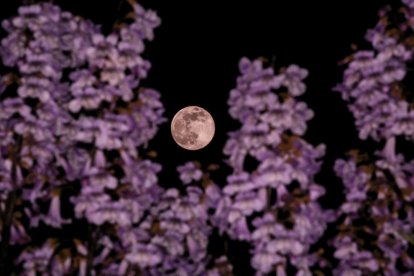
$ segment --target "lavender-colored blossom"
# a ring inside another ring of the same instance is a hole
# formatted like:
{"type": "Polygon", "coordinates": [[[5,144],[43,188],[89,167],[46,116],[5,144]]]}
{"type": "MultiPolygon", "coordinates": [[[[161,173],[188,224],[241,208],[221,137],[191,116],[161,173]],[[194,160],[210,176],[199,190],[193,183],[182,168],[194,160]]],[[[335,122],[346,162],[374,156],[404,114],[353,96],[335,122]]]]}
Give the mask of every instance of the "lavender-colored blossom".
{"type": "Polygon", "coordinates": [[[12,245],[17,244],[25,244],[31,241],[31,237],[28,234],[23,224],[18,221],[16,221],[16,222],[12,224],[10,232],[11,232],[11,236],[10,241],[12,245]]]}
{"type": "Polygon", "coordinates": [[[366,199],[367,195],[368,188],[366,184],[371,175],[363,171],[358,171],[354,162],[351,161],[347,162],[343,160],[337,160],[334,169],[339,177],[341,177],[346,188],[347,203],[341,207],[344,212],[357,212],[361,204],[360,203],[366,199]]]}
{"type": "Polygon", "coordinates": [[[229,261],[227,257],[228,256],[222,256],[214,260],[214,267],[211,269],[207,271],[207,276],[214,276],[229,275],[233,275],[233,266],[229,261]]]}
{"type": "Polygon", "coordinates": [[[194,162],[188,162],[183,165],[177,167],[177,171],[178,171],[180,175],[179,176],[181,180],[184,184],[188,184],[192,182],[194,179],[194,181],[198,181],[201,179],[202,175],[202,171],[198,168],[196,163],[194,162]]]}
{"type": "MultiPolygon", "coordinates": [[[[373,50],[360,50],[354,54],[348,64],[344,74],[342,83],[338,84],[335,90],[341,93],[343,99],[348,102],[349,109],[353,113],[359,133],[360,139],[366,139],[370,137],[376,140],[382,140],[387,139],[393,136],[406,136],[409,140],[413,138],[414,121],[412,118],[412,108],[408,107],[404,93],[400,93],[401,89],[400,83],[405,77],[407,72],[406,65],[412,57],[412,49],[403,39],[399,40],[395,37],[390,36],[388,32],[387,20],[380,20],[376,26],[367,32],[366,37],[367,41],[372,44],[373,50]]],[[[387,10],[379,13],[381,17],[385,17],[387,10]]]]}
{"type": "Polygon", "coordinates": [[[308,76],[308,71],[305,69],[303,69],[296,65],[290,65],[286,70],[284,73],[284,79],[282,84],[288,88],[289,93],[293,96],[298,96],[304,93],[306,89],[306,85],[302,82],[300,82],[308,76]]]}
{"type": "Polygon", "coordinates": [[[83,108],[86,110],[90,110],[97,109],[103,99],[103,95],[97,90],[93,88],[89,87],[84,90],[74,92],[74,94],[75,98],[71,101],[69,102],[68,109],[72,112],[76,113],[78,112],[83,108]]]}
{"type": "Polygon", "coordinates": [[[139,264],[141,268],[145,268],[158,265],[161,261],[162,257],[160,252],[155,245],[150,244],[146,246],[144,245],[138,245],[136,249],[136,252],[127,254],[125,258],[127,262],[128,262],[132,264],[139,264]]]}
{"type": "Polygon", "coordinates": [[[347,160],[337,160],[335,169],[345,186],[346,200],[341,206],[339,214],[344,218],[339,229],[339,233],[334,240],[335,251],[334,256],[341,261],[333,274],[340,275],[352,272],[361,274],[372,273],[382,270],[386,276],[398,274],[397,262],[401,262],[404,267],[409,270],[413,268],[413,259],[406,253],[408,249],[408,239],[406,235],[413,227],[411,219],[413,212],[411,208],[406,207],[412,204],[413,199],[409,181],[412,177],[412,171],[407,169],[410,163],[404,164],[405,160],[402,155],[395,153],[396,141],[394,137],[387,141],[382,151],[376,152],[375,157],[371,164],[361,163],[362,157],[355,153],[347,160]],[[361,240],[353,232],[362,231],[376,238],[370,245],[361,240]],[[354,221],[363,219],[367,222],[363,225],[354,227],[354,221]],[[406,213],[406,217],[400,217],[398,213],[401,209],[406,213]],[[376,198],[368,197],[369,192],[376,192],[376,198]],[[376,255],[371,254],[372,245],[376,248],[376,255]],[[372,228],[372,224],[377,225],[372,228]]]}
{"type": "MultiPolygon", "coordinates": [[[[11,229],[11,243],[28,243],[26,221],[29,227],[37,228],[42,220],[47,226],[59,228],[70,222],[85,218],[87,222],[97,228],[105,224],[117,228],[129,228],[140,221],[163,191],[157,184],[158,164],[142,158],[136,148],[145,145],[153,138],[164,119],[162,115],[164,110],[157,91],[139,86],[142,79],[146,77],[151,63],[141,57],[145,40],[153,39],[153,29],[161,23],[156,14],[132,3],[133,12],[129,22],[109,35],[103,35],[99,27],[89,21],[61,10],[58,6],[46,3],[19,7],[17,16],[4,20],[2,24],[7,36],[1,41],[0,56],[3,62],[13,73],[0,78],[0,91],[2,98],[0,105],[0,164],[1,208],[8,204],[6,198],[12,193],[21,193],[21,201],[16,205],[23,210],[12,214],[11,229]],[[73,220],[64,218],[60,211],[67,190],[76,216],[73,220]],[[17,179],[12,181],[13,156],[17,154],[17,179]],[[4,86],[17,82],[17,95],[6,90],[4,86]],[[22,141],[21,145],[16,144],[14,137],[19,137],[22,141]],[[40,206],[49,202],[49,209],[40,206]]],[[[66,249],[54,256],[54,248],[61,248],[60,242],[46,243],[43,248],[24,251],[18,262],[26,275],[45,274],[47,269],[53,269],[52,275],[70,274],[77,270],[80,275],[86,275],[88,269],[95,275],[101,273],[88,265],[85,249],[80,251],[80,261],[73,255],[73,251],[66,249]]],[[[135,250],[124,251],[125,260],[116,267],[117,271],[126,271],[127,260],[135,250]]],[[[104,272],[115,270],[112,266],[92,263],[104,272]]],[[[188,239],[192,249],[199,242],[188,239]]],[[[195,212],[200,216],[200,209],[195,207],[195,212]]],[[[177,208],[184,213],[188,208],[177,208]]],[[[107,257],[101,255],[101,262],[107,257]]]]}
{"type": "Polygon", "coordinates": [[[122,232],[122,244],[121,248],[114,250],[120,250],[120,252],[128,252],[126,258],[127,266],[137,264],[142,268],[143,272],[152,275],[165,275],[169,273],[175,273],[179,275],[201,275],[205,272],[208,259],[206,251],[208,242],[208,236],[211,230],[210,226],[207,224],[208,220],[207,211],[208,206],[203,202],[203,191],[195,187],[187,187],[186,194],[181,196],[176,189],[166,189],[157,204],[153,204],[149,210],[151,215],[145,217],[138,227],[121,227],[118,231],[122,232]]]}
{"type": "Polygon", "coordinates": [[[70,223],[72,221],[69,219],[63,219],[61,215],[60,199],[60,195],[56,193],[52,196],[52,198],[50,204],[49,211],[47,215],[43,217],[43,221],[47,224],[53,227],[60,228],[61,228],[62,224],[70,223]]]}
{"type": "Polygon", "coordinates": [[[0,118],[3,120],[9,119],[14,115],[18,114],[21,117],[26,118],[30,117],[31,109],[29,106],[27,106],[21,98],[15,98],[11,99],[6,99],[0,103],[1,109],[0,118]]]}
{"type": "Polygon", "coordinates": [[[49,261],[53,254],[56,244],[54,241],[50,240],[46,242],[40,247],[30,250],[23,251],[19,257],[16,261],[16,263],[23,263],[23,270],[26,275],[35,275],[39,272],[43,273],[47,273],[49,261]]]}
{"type": "Polygon", "coordinates": [[[302,81],[307,75],[307,71],[294,64],[276,76],[272,68],[265,68],[260,60],[250,61],[244,57],[239,64],[241,75],[237,81],[237,87],[231,91],[229,101],[231,116],[242,123],[241,128],[231,133],[223,151],[229,156],[228,163],[233,169],[233,173],[227,178],[227,183],[222,190],[222,196],[219,200],[212,221],[221,233],[225,233],[233,239],[248,241],[253,246],[251,264],[259,276],[273,271],[280,275],[286,274],[287,262],[293,263],[303,275],[310,275],[310,268],[314,263],[315,257],[308,252],[311,246],[323,235],[327,224],[335,218],[333,212],[323,210],[316,201],[325,192],[324,188],[314,183],[313,178],[319,171],[321,163],[319,159],[326,153],[324,145],[314,147],[300,137],[306,130],[306,122],[313,117],[313,112],[303,103],[294,98],[304,93],[306,86],[302,81]],[[259,162],[256,168],[252,168],[250,172],[245,171],[244,165],[246,156],[252,157],[259,162]],[[296,191],[311,199],[303,201],[288,189],[294,182],[300,184],[296,191]],[[282,213],[289,213],[288,217],[284,219],[282,213]],[[282,89],[287,88],[288,94],[282,89]],[[272,199],[272,194],[277,196],[272,199]]]}
{"type": "Polygon", "coordinates": [[[358,250],[356,243],[352,243],[348,237],[344,237],[346,238],[337,241],[335,245],[338,249],[335,251],[334,256],[340,260],[339,267],[334,271],[334,275],[346,275],[350,273],[358,274],[369,273],[376,273],[379,269],[379,265],[378,261],[374,259],[372,253],[367,251],[362,251],[358,250]]]}
{"type": "Polygon", "coordinates": [[[379,14],[381,18],[377,25],[366,33],[366,40],[371,43],[373,50],[356,52],[348,62],[342,83],[336,87],[348,105],[356,120],[356,124],[361,139],[373,138],[375,140],[385,142],[383,150],[363,155],[355,150],[347,160],[336,160],[335,171],[343,182],[346,199],[342,204],[338,213],[340,220],[337,234],[333,241],[335,249],[334,257],[339,260],[339,264],[334,271],[334,275],[361,275],[378,273],[380,271],[385,275],[406,275],[405,271],[412,271],[414,266],[413,259],[408,252],[410,236],[406,234],[413,229],[412,219],[413,213],[411,206],[414,198],[412,190],[413,184],[412,160],[408,160],[401,154],[397,152],[397,136],[401,136],[411,141],[413,137],[413,126],[412,105],[402,83],[407,75],[407,64],[412,58],[412,47],[408,42],[413,33],[407,33],[413,26],[413,16],[412,1],[403,1],[406,7],[400,10],[408,21],[399,23],[386,19],[391,12],[389,7],[382,9],[379,14]],[[361,232],[373,238],[370,242],[358,236],[361,232]],[[398,24],[398,34],[392,36],[390,30],[398,24]]]}

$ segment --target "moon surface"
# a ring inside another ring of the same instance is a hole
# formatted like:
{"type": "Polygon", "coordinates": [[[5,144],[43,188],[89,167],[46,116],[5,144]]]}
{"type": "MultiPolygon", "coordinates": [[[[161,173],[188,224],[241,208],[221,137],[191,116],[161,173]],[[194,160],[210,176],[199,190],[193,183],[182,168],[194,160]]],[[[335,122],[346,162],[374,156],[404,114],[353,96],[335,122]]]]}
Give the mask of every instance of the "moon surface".
{"type": "Polygon", "coordinates": [[[204,109],[200,107],[196,106],[188,106],[178,111],[174,117],[171,124],[171,130],[172,136],[175,142],[180,146],[185,149],[190,150],[198,150],[208,145],[211,141],[214,135],[215,131],[215,124],[213,119],[211,115],[204,109]]]}

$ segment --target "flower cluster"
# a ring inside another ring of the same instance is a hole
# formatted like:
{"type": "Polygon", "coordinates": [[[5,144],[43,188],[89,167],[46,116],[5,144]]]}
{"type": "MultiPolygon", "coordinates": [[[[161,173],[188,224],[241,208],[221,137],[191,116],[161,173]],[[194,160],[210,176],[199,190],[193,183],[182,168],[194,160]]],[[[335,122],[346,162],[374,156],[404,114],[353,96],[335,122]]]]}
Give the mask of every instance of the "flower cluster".
{"type": "MultiPolygon", "coordinates": [[[[16,16],[1,23],[8,35],[1,41],[0,55],[4,65],[13,71],[17,91],[7,87],[3,77],[0,82],[1,100],[0,105],[0,163],[2,212],[11,207],[11,244],[28,242],[24,220],[29,219],[29,227],[37,227],[41,224],[60,229],[74,220],[62,218],[61,207],[64,193],[69,189],[76,219],[80,221],[85,218],[88,223],[97,227],[108,225],[116,227],[127,227],[140,221],[154,200],[160,196],[156,175],[161,169],[160,165],[138,156],[137,147],[144,146],[155,136],[159,124],[163,122],[163,106],[157,91],[140,86],[141,80],[145,78],[151,64],[140,56],[144,50],[144,41],[153,39],[153,29],[159,25],[160,21],[156,14],[131,2],[133,10],[129,16],[133,21],[107,35],[103,35],[98,27],[91,22],[61,10],[58,6],[46,3],[20,7],[16,16]],[[11,205],[10,200],[15,193],[21,193],[21,199],[11,205]],[[49,204],[47,211],[43,211],[44,204],[49,204]]],[[[41,247],[23,251],[18,260],[25,274],[43,272],[50,259],[58,253],[62,266],[62,274],[75,269],[81,271],[81,267],[69,253],[71,247],[79,247],[80,242],[65,246],[52,245],[49,241],[41,247]],[[60,252],[55,252],[54,247],[59,248],[60,252]]],[[[85,248],[78,257],[91,259],[94,252],[85,248]]]]}
{"type": "Polygon", "coordinates": [[[400,135],[412,140],[414,139],[414,110],[412,104],[406,101],[408,96],[401,83],[407,75],[407,63],[413,58],[412,31],[408,26],[409,22],[397,23],[399,28],[391,27],[397,24],[391,24],[387,14],[389,8],[384,8],[380,13],[381,19],[375,27],[367,32],[366,39],[371,44],[373,49],[356,51],[346,62],[347,67],[344,73],[343,80],[335,89],[341,93],[343,99],[348,102],[349,109],[355,117],[357,127],[359,131],[359,136],[362,140],[370,137],[377,141],[400,135]]]}
{"type": "Polygon", "coordinates": [[[404,271],[414,271],[414,259],[409,252],[409,241],[406,237],[412,234],[414,213],[412,206],[414,199],[414,160],[406,162],[403,156],[395,152],[395,137],[388,140],[383,150],[376,153],[376,157],[369,161],[367,156],[357,152],[352,152],[348,160],[340,159],[336,161],[335,168],[336,173],[342,180],[345,186],[346,200],[342,205],[339,211],[340,223],[338,227],[339,231],[333,242],[335,249],[334,256],[341,262],[335,271],[336,275],[352,274],[356,275],[371,274],[381,271],[386,275],[396,275],[404,271]]]}
{"type": "Polygon", "coordinates": [[[136,266],[142,269],[145,275],[202,275],[206,267],[208,238],[211,231],[208,222],[207,207],[203,200],[203,191],[195,187],[188,187],[185,195],[180,195],[179,191],[174,188],[166,190],[160,200],[150,209],[147,217],[143,219],[139,226],[133,229],[126,235],[123,234],[122,245],[129,252],[126,256],[124,261],[128,262],[132,266],[136,266]]]}
{"type": "Polygon", "coordinates": [[[202,172],[197,166],[199,165],[195,162],[188,162],[183,165],[178,167],[177,170],[179,172],[179,176],[182,182],[182,183],[187,184],[191,183],[193,180],[198,181],[202,178],[202,172]]]}
{"type": "Polygon", "coordinates": [[[391,9],[388,7],[380,11],[380,20],[376,27],[368,31],[366,38],[372,44],[373,50],[356,52],[348,61],[348,66],[344,74],[344,81],[336,88],[347,102],[355,118],[361,139],[373,138],[378,141],[386,141],[383,150],[376,152],[362,152],[355,150],[351,151],[347,159],[337,159],[334,168],[337,175],[342,181],[346,198],[338,211],[337,232],[332,242],[335,259],[340,262],[334,270],[334,275],[369,275],[379,273],[386,275],[410,275],[414,269],[414,260],[411,253],[413,241],[412,234],[414,227],[413,221],[414,211],[412,207],[414,198],[414,160],[409,160],[397,151],[398,135],[412,141],[414,137],[414,112],[410,92],[404,83],[409,76],[409,67],[414,51],[412,42],[413,32],[413,1],[403,0],[406,6],[401,9],[405,22],[391,22],[391,18],[399,18],[390,15],[391,9]]]}
{"type": "Polygon", "coordinates": [[[227,256],[222,256],[217,259],[216,259],[214,263],[214,267],[212,269],[208,270],[207,275],[210,276],[226,276],[233,275],[233,266],[230,264],[228,259],[227,256]]]}
{"type": "Polygon", "coordinates": [[[138,222],[122,225],[118,224],[116,237],[109,235],[102,236],[98,243],[101,254],[94,261],[98,263],[112,263],[100,272],[106,275],[135,275],[139,273],[146,275],[207,275],[217,275],[216,269],[227,269],[231,270],[231,265],[226,263],[226,259],[221,258],[216,260],[216,268],[208,269],[208,264],[212,261],[207,249],[212,227],[209,220],[209,210],[213,208],[214,194],[219,188],[200,169],[195,167],[192,161],[178,167],[178,172],[185,173],[191,175],[191,171],[201,175],[191,184],[183,182],[186,188],[181,190],[174,188],[156,191],[161,195],[156,199],[150,198],[146,201],[142,197],[136,201],[150,203],[138,222]]]}
{"type": "Polygon", "coordinates": [[[306,105],[295,98],[305,92],[305,85],[302,81],[307,75],[307,71],[293,64],[276,75],[272,68],[263,68],[263,62],[259,60],[251,61],[244,57],[240,62],[240,71],[242,75],[237,79],[237,88],[231,91],[229,102],[231,116],[242,123],[241,129],[231,133],[224,150],[229,157],[228,163],[233,169],[233,173],[227,178],[228,182],[224,187],[212,222],[223,232],[227,233],[232,239],[245,240],[251,243],[253,247],[251,263],[258,273],[267,273],[273,271],[283,272],[289,263],[307,274],[314,259],[309,251],[310,246],[320,238],[324,231],[328,222],[333,219],[333,212],[322,210],[316,200],[325,193],[325,189],[314,182],[314,175],[319,171],[321,162],[317,160],[324,155],[325,147],[321,145],[314,147],[301,138],[306,129],[306,121],[313,117],[313,113],[306,105]],[[251,173],[245,169],[244,164],[248,155],[258,161],[258,165],[251,173]]]}

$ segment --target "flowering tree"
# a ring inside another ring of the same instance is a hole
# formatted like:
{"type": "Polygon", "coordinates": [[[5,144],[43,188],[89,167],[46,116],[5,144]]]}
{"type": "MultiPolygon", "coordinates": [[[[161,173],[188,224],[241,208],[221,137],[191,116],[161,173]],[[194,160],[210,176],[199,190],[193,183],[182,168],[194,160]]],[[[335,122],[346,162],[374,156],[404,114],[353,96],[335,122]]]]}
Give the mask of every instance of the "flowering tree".
{"type": "Polygon", "coordinates": [[[373,50],[359,50],[346,60],[347,65],[342,83],[336,88],[341,94],[355,118],[360,138],[364,140],[370,138],[385,144],[382,151],[370,152],[355,150],[350,152],[348,158],[336,160],[334,170],[343,183],[346,200],[338,211],[338,233],[332,242],[335,249],[334,256],[340,263],[333,273],[337,275],[362,275],[382,272],[386,275],[411,275],[414,268],[414,260],[412,256],[412,235],[414,226],[413,219],[414,211],[412,207],[414,196],[414,160],[406,160],[403,154],[396,152],[397,141],[402,138],[412,142],[414,137],[414,109],[410,90],[404,84],[407,77],[408,63],[413,59],[413,12],[414,4],[410,1],[403,1],[406,5],[402,10],[402,21],[393,21],[392,11],[388,6],[379,12],[380,20],[375,27],[367,32],[366,39],[372,44],[373,50]]]}
{"type": "Polygon", "coordinates": [[[314,182],[314,175],[319,171],[321,162],[317,160],[324,156],[325,145],[314,147],[300,137],[306,132],[306,121],[313,117],[313,112],[307,108],[306,104],[296,99],[307,89],[302,81],[309,72],[293,64],[281,70],[279,74],[275,74],[272,68],[264,68],[261,60],[251,61],[245,58],[240,61],[240,71],[242,75],[237,80],[237,88],[231,91],[229,100],[231,116],[242,123],[241,129],[231,133],[224,150],[229,157],[228,162],[233,171],[222,191],[222,195],[212,221],[221,231],[226,233],[233,239],[248,241],[252,246],[251,266],[257,271],[257,276],[274,271],[279,275],[286,275],[288,265],[295,266],[301,275],[311,275],[310,268],[317,260],[317,252],[310,251],[310,246],[322,236],[328,222],[333,219],[333,213],[322,209],[317,201],[319,197],[325,193],[325,189],[314,182]],[[251,171],[247,171],[244,165],[247,155],[258,161],[258,166],[251,171]]]}
{"type": "Polygon", "coordinates": [[[15,261],[24,275],[33,275],[52,270],[54,275],[71,274],[78,270],[79,275],[107,273],[114,270],[119,258],[130,260],[122,269],[134,269],[133,255],[137,247],[123,243],[115,235],[116,231],[131,232],[131,227],[142,219],[153,201],[159,196],[156,173],[160,170],[160,166],[138,154],[137,147],[143,147],[155,134],[159,124],[163,122],[163,107],[155,90],[140,87],[140,81],[146,76],[151,64],[140,56],[144,49],[144,41],[153,39],[153,30],[161,22],[154,12],[146,11],[132,2],[133,11],[127,16],[134,19],[132,23],[122,25],[106,36],[91,22],[63,11],[59,7],[49,4],[40,4],[20,7],[18,16],[2,22],[8,35],[2,40],[1,57],[4,65],[11,70],[1,85],[0,122],[0,141],[1,209],[2,221],[1,274],[6,275],[6,256],[9,244],[26,246],[15,261]],[[38,227],[45,225],[52,228],[63,228],[68,224],[77,223],[91,234],[86,240],[75,236],[63,239],[52,237],[40,243],[27,233],[38,227]],[[62,200],[70,201],[74,210],[74,218],[61,217],[62,200]],[[109,255],[105,249],[114,246],[118,255],[109,255]],[[117,239],[117,245],[112,244],[111,239],[117,239]],[[110,257],[114,262],[107,264],[110,257]],[[123,258],[121,252],[129,257],[123,258]]]}
{"type": "Polygon", "coordinates": [[[196,159],[177,166],[179,181],[165,189],[157,179],[162,166],[153,161],[146,147],[165,119],[159,92],[142,86],[150,68],[150,62],[142,57],[146,41],[154,39],[154,29],[161,24],[158,16],[130,0],[131,10],[108,35],[90,21],[61,10],[58,6],[46,3],[19,7],[18,15],[2,22],[7,35],[1,41],[0,56],[3,64],[0,79],[0,275],[16,274],[23,275],[147,275],[229,276],[238,265],[226,248],[217,254],[211,252],[212,240],[218,231],[220,243],[243,242],[249,245],[250,265],[257,275],[351,275],[411,275],[414,270],[413,243],[414,159],[398,149],[400,141],[414,141],[414,115],[413,94],[406,86],[414,50],[414,1],[406,0],[397,17],[389,6],[380,11],[380,22],[365,36],[373,49],[357,51],[342,62],[346,66],[343,80],[336,88],[353,114],[360,139],[374,141],[380,150],[369,152],[354,150],[336,161],[333,168],[346,197],[337,210],[324,210],[319,201],[326,191],[315,179],[321,168],[326,149],[325,145],[312,145],[305,140],[307,122],[315,115],[299,97],[305,93],[308,71],[296,65],[290,65],[277,71],[261,59],[251,60],[243,57],[239,63],[240,74],[228,100],[230,116],[242,125],[230,133],[224,147],[225,163],[232,169],[223,184],[211,175],[221,166],[202,164],[196,159]],[[253,159],[254,166],[247,165],[253,159]]]}

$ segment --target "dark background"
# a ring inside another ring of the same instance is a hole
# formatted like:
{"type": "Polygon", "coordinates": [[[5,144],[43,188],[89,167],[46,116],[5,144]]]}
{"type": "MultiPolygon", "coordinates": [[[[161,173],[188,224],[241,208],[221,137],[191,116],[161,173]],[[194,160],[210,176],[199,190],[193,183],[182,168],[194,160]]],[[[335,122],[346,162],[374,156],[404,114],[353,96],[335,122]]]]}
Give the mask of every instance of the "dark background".
{"type": "MultiPolygon", "coordinates": [[[[343,196],[341,184],[332,171],[334,160],[343,156],[349,150],[356,147],[369,151],[379,147],[378,143],[359,141],[352,116],[348,111],[345,102],[332,89],[342,78],[343,68],[338,66],[338,62],[351,53],[351,44],[355,43],[363,48],[369,45],[362,39],[367,29],[376,26],[378,9],[394,1],[376,0],[351,0],[323,1],[235,1],[231,6],[230,1],[205,0],[189,1],[157,0],[138,1],[144,8],[156,10],[163,22],[155,32],[155,40],[148,43],[144,56],[151,61],[152,67],[148,79],[143,82],[144,86],[160,90],[168,122],[163,124],[154,140],[149,144],[149,149],[158,151],[156,160],[164,166],[160,178],[161,185],[166,187],[177,186],[179,182],[176,166],[191,160],[200,160],[204,167],[211,163],[220,164],[221,168],[213,177],[222,186],[230,169],[222,162],[224,156],[222,152],[228,132],[239,128],[238,123],[229,117],[227,102],[230,90],[235,87],[239,60],[243,56],[250,58],[264,57],[274,61],[276,69],[294,63],[309,70],[309,75],[305,82],[308,88],[306,93],[301,97],[315,113],[315,117],[309,122],[305,139],[315,145],[322,143],[326,144],[327,150],[321,173],[315,179],[327,188],[329,194],[323,200],[323,206],[333,208],[338,207],[343,196]],[[189,105],[198,105],[208,110],[216,121],[216,134],[210,145],[199,151],[187,151],[176,145],[171,136],[169,122],[178,110],[189,105]]],[[[109,33],[114,22],[128,11],[128,3],[123,0],[61,0],[54,2],[63,8],[102,25],[104,32],[109,33]]],[[[0,18],[5,18],[16,14],[21,1],[3,0],[0,6],[0,18]]],[[[242,250],[242,244],[238,244],[233,250],[242,250]]],[[[250,262],[243,256],[238,261],[250,262]]],[[[213,246],[223,247],[217,243],[213,246]]]]}

